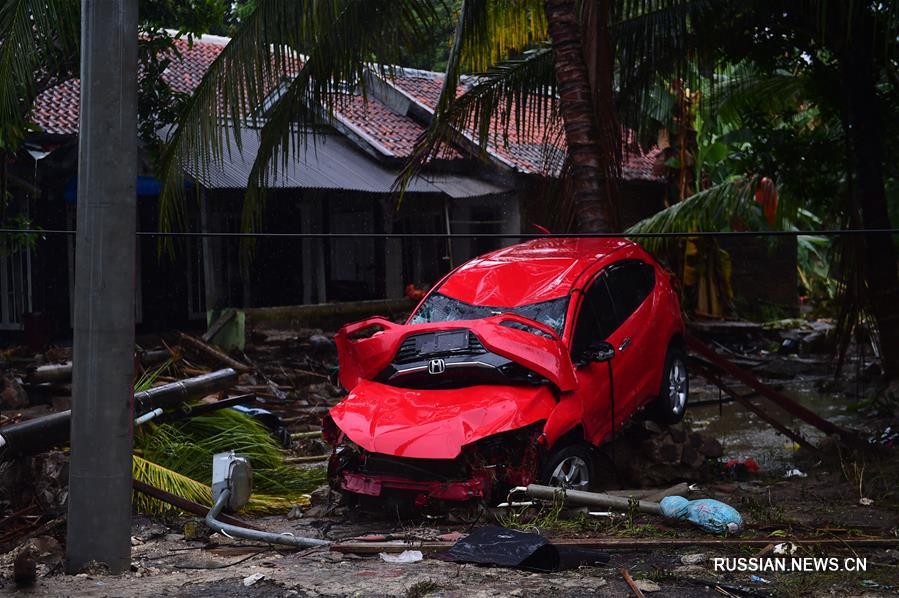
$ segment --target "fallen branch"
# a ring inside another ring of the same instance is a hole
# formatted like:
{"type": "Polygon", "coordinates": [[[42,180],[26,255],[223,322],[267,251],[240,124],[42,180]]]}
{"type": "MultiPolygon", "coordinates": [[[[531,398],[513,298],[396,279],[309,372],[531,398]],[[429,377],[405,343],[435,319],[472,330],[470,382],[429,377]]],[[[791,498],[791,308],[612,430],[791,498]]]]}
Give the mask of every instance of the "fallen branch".
{"type": "Polygon", "coordinates": [[[47,535],[58,527],[65,525],[65,518],[59,517],[48,522],[42,525],[34,526],[31,529],[20,534],[21,530],[17,530],[0,538],[0,554],[4,554],[15,548],[30,539],[39,536],[47,535]]]}
{"type": "Polygon", "coordinates": [[[613,508],[627,512],[633,506],[641,512],[657,515],[662,513],[658,502],[652,502],[638,499],[633,501],[628,497],[615,496],[608,494],[565,489],[535,484],[529,484],[527,488],[527,495],[532,498],[554,502],[558,500],[562,502],[593,507],[613,508]]]}
{"type": "Polygon", "coordinates": [[[179,331],[178,336],[181,342],[217,361],[221,364],[240,372],[246,372],[251,370],[251,367],[233,358],[216,348],[196,338],[179,331]]]}
{"type": "MultiPolygon", "coordinates": [[[[210,509],[200,504],[155,487],[139,480],[133,479],[132,483],[134,490],[171,505],[183,511],[188,512],[201,517],[206,517],[210,509]]],[[[226,523],[255,530],[259,530],[260,528],[226,514],[219,514],[219,519],[226,523]]]]}
{"type": "MultiPolygon", "coordinates": [[[[25,382],[32,384],[59,383],[71,381],[73,368],[73,363],[70,361],[58,364],[52,364],[44,365],[28,370],[25,377],[25,382]]],[[[172,353],[166,349],[149,351],[138,351],[136,354],[140,361],[141,365],[145,367],[164,362],[171,357],[172,353]]]]}

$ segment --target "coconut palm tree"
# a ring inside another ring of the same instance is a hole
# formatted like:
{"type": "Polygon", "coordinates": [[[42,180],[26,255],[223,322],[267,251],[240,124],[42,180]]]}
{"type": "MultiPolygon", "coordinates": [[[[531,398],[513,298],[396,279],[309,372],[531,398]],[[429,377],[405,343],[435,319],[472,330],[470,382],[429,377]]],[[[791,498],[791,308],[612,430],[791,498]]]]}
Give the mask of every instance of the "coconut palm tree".
{"type": "MultiPolygon", "coordinates": [[[[584,0],[576,3],[559,0],[464,0],[461,8],[443,90],[430,126],[398,183],[399,188],[446,144],[472,133],[483,145],[513,125],[526,128],[532,123],[550,124],[544,129],[565,136],[568,151],[565,171],[579,230],[614,230],[620,140],[615,115],[640,135],[653,104],[652,89],[675,80],[692,89],[724,64],[756,63],[764,67],[786,51],[812,59],[807,68],[836,68],[840,75],[833,98],[845,116],[847,156],[851,159],[858,208],[865,227],[886,229],[890,225],[884,190],[884,145],[879,90],[883,85],[896,86],[898,12],[890,3],[808,0],[729,2],[722,0],[584,0]],[[459,81],[464,72],[479,74],[460,94],[459,81]]],[[[418,0],[341,0],[332,2],[263,0],[212,66],[187,106],[170,140],[163,167],[166,182],[161,202],[162,222],[171,226],[180,222],[182,199],[181,175],[184,165],[220,160],[228,130],[221,127],[220,118],[235,125],[262,115],[257,110],[277,87],[277,99],[266,113],[257,157],[244,206],[243,224],[246,231],[259,228],[264,185],[289,153],[304,151],[306,134],[349,86],[366,87],[366,68],[390,77],[390,65],[400,63],[406,49],[433,30],[438,16],[431,3],[418,0]]],[[[894,243],[888,235],[877,235],[866,240],[865,265],[871,308],[879,324],[887,372],[899,375],[899,318],[892,308],[899,296],[894,243]]],[[[720,193],[705,193],[700,197],[710,201],[720,193]]]]}

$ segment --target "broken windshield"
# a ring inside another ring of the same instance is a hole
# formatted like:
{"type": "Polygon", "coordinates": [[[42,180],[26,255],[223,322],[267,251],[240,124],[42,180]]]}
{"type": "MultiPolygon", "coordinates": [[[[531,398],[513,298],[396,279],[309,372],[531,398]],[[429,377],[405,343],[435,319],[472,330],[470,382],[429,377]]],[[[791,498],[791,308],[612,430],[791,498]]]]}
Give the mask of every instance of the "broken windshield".
{"type": "Polygon", "coordinates": [[[410,324],[480,319],[507,313],[513,313],[545,325],[553,329],[557,334],[561,336],[566,314],[568,298],[566,297],[515,307],[497,307],[473,305],[439,293],[433,293],[424,301],[409,321],[410,324]]]}

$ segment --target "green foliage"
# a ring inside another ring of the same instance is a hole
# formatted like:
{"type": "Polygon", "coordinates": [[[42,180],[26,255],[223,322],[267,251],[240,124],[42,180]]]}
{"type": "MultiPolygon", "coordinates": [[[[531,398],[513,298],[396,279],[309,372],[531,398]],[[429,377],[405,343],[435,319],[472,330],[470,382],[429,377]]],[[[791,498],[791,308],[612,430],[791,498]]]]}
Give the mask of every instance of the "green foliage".
{"type": "Polygon", "coordinates": [[[254,498],[256,507],[281,508],[304,501],[302,496],[324,483],[324,471],[319,468],[301,469],[285,462],[285,455],[267,429],[261,424],[244,414],[231,409],[223,409],[208,414],[189,418],[183,421],[163,424],[147,423],[135,432],[135,449],[146,461],[207,485],[211,483],[213,454],[233,450],[249,459],[253,468],[254,480],[254,498]]]}
{"type": "MultiPolygon", "coordinates": [[[[254,473],[254,492],[247,508],[252,511],[282,510],[309,501],[304,495],[324,483],[324,471],[320,468],[300,469],[285,462],[285,454],[265,426],[248,416],[232,409],[223,409],[177,422],[158,424],[151,421],[135,430],[133,474],[136,479],[204,505],[211,506],[211,491],[212,457],[215,453],[234,451],[249,458],[254,473]]],[[[175,368],[175,359],[171,358],[155,369],[146,371],[135,382],[135,391],[140,392],[153,386],[160,376],[175,368]]],[[[160,515],[171,507],[135,492],[135,506],[143,512],[160,515]]]]}
{"type": "MultiPolygon", "coordinates": [[[[0,256],[5,256],[23,250],[33,250],[41,236],[39,232],[29,233],[16,232],[2,235],[0,235],[0,256]]],[[[0,228],[5,228],[15,230],[34,230],[41,231],[40,227],[35,227],[29,217],[22,215],[14,215],[4,218],[0,223],[0,228]]]]}
{"type": "Polygon", "coordinates": [[[73,59],[77,56],[78,30],[78,0],[5,0],[0,6],[0,94],[0,151],[16,151],[29,128],[26,117],[34,99],[42,90],[67,77],[72,68],[73,59]]]}
{"type": "MultiPolygon", "coordinates": [[[[737,226],[753,230],[762,230],[768,227],[760,206],[753,197],[758,183],[756,178],[739,178],[706,189],[653,215],[637,223],[625,231],[630,234],[647,233],[722,231],[734,230],[737,226]]],[[[683,239],[666,237],[637,237],[636,238],[650,252],[659,252],[675,243],[679,243],[683,239]]]]}
{"type": "MultiPolygon", "coordinates": [[[[181,497],[211,507],[211,488],[207,485],[192,479],[178,472],[149,461],[138,455],[133,455],[132,472],[133,478],[181,497]]],[[[161,514],[172,507],[142,493],[133,492],[133,504],[141,513],[154,514],[161,514]]]]}

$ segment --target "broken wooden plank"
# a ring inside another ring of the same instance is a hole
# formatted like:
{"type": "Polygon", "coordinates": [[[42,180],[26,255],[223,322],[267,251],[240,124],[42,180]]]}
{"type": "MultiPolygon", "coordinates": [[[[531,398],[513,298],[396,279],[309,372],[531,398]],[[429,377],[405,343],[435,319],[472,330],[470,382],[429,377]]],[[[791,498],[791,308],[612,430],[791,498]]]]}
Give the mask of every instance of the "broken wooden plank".
{"type": "Polygon", "coordinates": [[[249,366],[235,359],[205,342],[201,340],[179,331],[178,336],[181,342],[198,351],[217,361],[221,364],[240,372],[246,372],[252,370],[249,366]]]}
{"type": "MultiPolygon", "coordinates": [[[[701,547],[764,547],[772,543],[772,538],[635,538],[610,537],[581,539],[575,538],[549,539],[554,545],[617,550],[652,550],[662,548],[678,548],[690,546],[701,547]]],[[[406,550],[418,550],[424,552],[443,552],[453,546],[455,542],[421,541],[369,542],[354,541],[331,544],[331,551],[357,554],[400,553],[406,550]]],[[[786,537],[775,540],[780,543],[790,543],[803,546],[819,546],[857,548],[892,548],[899,547],[899,538],[867,537],[833,538],[791,538],[786,537]]]]}
{"type": "Polygon", "coordinates": [[[725,359],[707,345],[688,333],[685,340],[688,348],[710,361],[713,365],[761,394],[781,407],[786,411],[811,425],[828,434],[836,434],[845,440],[852,441],[856,440],[856,436],[851,432],[819,416],[799,403],[758,380],[755,376],[725,359]]]}
{"type": "Polygon", "coordinates": [[[201,337],[201,340],[206,343],[211,343],[221,330],[236,317],[237,313],[235,310],[226,310],[208,329],[201,337]]]}
{"type": "Polygon", "coordinates": [[[645,598],[643,593],[637,586],[633,578],[625,567],[619,568],[619,572],[626,583],[637,598],[645,598]]]}

